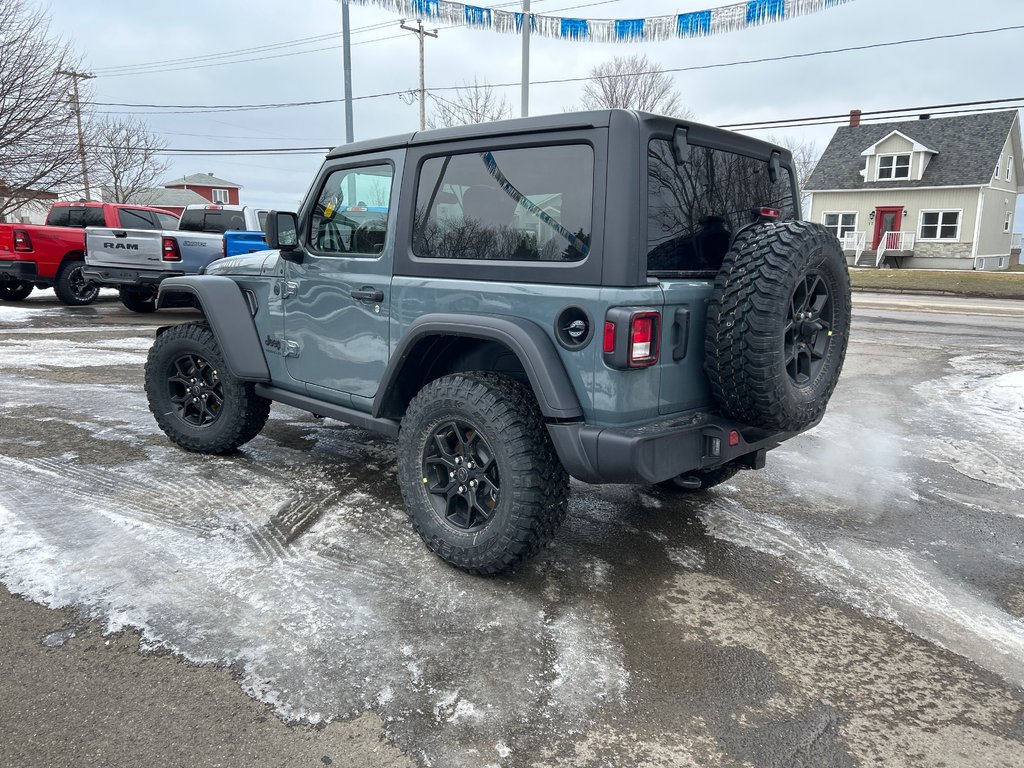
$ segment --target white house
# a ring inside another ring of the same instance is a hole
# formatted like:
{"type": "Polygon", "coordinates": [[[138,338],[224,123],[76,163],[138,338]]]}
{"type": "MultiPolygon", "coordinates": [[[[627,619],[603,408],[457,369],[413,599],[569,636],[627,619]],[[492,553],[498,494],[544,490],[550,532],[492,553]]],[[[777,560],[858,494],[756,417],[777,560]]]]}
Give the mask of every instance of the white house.
{"type": "Polygon", "coordinates": [[[931,119],[925,114],[919,120],[861,124],[859,110],[852,111],[850,125],[838,128],[803,191],[810,197],[809,218],[830,228],[842,242],[850,265],[982,270],[1005,269],[1009,266],[1017,196],[1024,181],[1024,154],[1017,110],[931,119]]]}

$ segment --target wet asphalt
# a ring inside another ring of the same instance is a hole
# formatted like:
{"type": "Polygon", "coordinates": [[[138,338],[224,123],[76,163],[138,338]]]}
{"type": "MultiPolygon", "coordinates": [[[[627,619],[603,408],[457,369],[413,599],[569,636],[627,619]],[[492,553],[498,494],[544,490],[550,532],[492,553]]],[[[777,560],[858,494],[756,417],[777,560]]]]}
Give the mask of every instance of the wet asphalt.
{"type": "Polygon", "coordinates": [[[80,310],[60,307],[47,291],[0,309],[0,582],[0,766],[194,765],[665,766],[1022,766],[1024,755],[1024,405],[1014,405],[1024,361],[1024,306],[1018,303],[858,294],[847,366],[823,424],[769,455],[768,467],[699,496],[678,497],[649,488],[574,486],[570,518],[552,546],[516,574],[487,581],[452,571],[426,552],[402,512],[389,440],[277,405],[263,434],[230,457],[200,457],[174,449],[154,425],[141,390],[142,362],[156,326],[191,318],[184,311],[135,316],[110,297],[80,310]]]}

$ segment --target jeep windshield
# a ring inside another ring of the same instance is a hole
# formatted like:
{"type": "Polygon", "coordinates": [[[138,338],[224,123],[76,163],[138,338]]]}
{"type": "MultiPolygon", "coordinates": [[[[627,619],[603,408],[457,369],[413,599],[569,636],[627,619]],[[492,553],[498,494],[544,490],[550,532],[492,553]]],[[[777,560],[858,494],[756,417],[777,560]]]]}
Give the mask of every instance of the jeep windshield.
{"type": "Polygon", "coordinates": [[[778,209],[780,220],[794,219],[796,214],[793,179],[789,170],[781,165],[773,181],[768,161],[729,151],[691,144],[686,155],[678,163],[670,140],[654,138],[648,144],[647,256],[650,276],[713,276],[720,268],[733,237],[740,229],[758,220],[762,208],[778,209]]]}

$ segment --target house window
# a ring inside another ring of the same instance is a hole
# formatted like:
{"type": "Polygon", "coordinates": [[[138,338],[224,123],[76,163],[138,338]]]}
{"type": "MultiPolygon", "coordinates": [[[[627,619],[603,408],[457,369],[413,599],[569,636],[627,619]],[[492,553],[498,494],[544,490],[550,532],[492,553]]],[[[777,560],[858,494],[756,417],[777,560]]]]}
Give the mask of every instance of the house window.
{"type": "Polygon", "coordinates": [[[1014,162],[1014,156],[1009,156],[1006,169],[1006,177],[1005,177],[1008,182],[1012,180],[1012,173],[1014,162]]]}
{"type": "Polygon", "coordinates": [[[844,236],[856,230],[858,214],[855,212],[824,212],[822,219],[822,224],[834,234],[838,239],[842,240],[844,236]]]}
{"type": "Polygon", "coordinates": [[[212,189],[212,202],[218,204],[229,204],[229,189],[216,189],[212,189]]]}
{"type": "Polygon", "coordinates": [[[881,155],[878,159],[878,169],[877,180],[898,179],[906,179],[910,177],[911,154],[901,154],[899,155],[881,155]]]}
{"type": "Polygon", "coordinates": [[[1013,212],[1006,212],[1004,219],[1004,233],[1010,233],[1012,229],[1013,212]]]}
{"type": "Polygon", "coordinates": [[[959,239],[961,211],[922,211],[919,236],[924,240],[955,240],[959,239]]]}

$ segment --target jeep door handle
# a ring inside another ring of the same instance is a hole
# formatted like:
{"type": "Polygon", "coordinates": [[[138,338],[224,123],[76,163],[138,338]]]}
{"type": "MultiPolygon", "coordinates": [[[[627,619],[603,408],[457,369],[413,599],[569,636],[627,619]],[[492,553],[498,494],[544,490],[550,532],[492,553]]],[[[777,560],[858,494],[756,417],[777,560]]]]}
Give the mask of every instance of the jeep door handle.
{"type": "Polygon", "coordinates": [[[384,294],[382,290],[376,289],[372,287],[366,286],[360,289],[351,290],[351,296],[356,299],[363,301],[381,302],[384,298],[384,294]]]}

